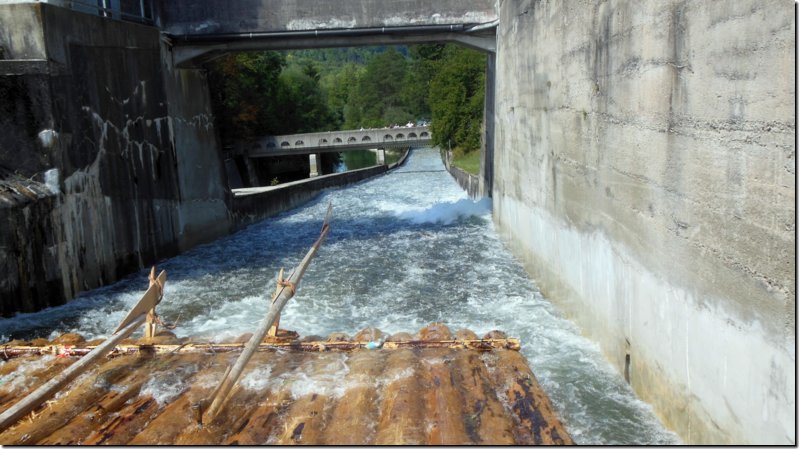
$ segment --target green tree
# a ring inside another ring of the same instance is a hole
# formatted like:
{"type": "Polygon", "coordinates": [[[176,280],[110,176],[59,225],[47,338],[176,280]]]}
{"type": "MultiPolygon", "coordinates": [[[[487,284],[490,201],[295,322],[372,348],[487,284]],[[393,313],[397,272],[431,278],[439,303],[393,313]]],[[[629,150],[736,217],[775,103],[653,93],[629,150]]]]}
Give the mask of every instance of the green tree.
{"type": "Polygon", "coordinates": [[[485,56],[478,52],[460,47],[448,46],[444,51],[443,57],[436,66],[437,70],[431,81],[428,99],[432,115],[432,139],[434,144],[444,148],[450,146],[459,147],[466,152],[480,148],[481,129],[483,118],[485,71],[485,56]]]}
{"type": "Polygon", "coordinates": [[[349,93],[347,104],[344,109],[345,126],[349,128],[368,127],[380,127],[388,125],[392,122],[400,122],[413,118],[403,100],[402,91],[408,68],[408,64],[406,58],[394,48],[390,48],[384,52],[371,57],[349,93]]]}
{"type": "Polygon", "coordinates": [[[277,95],[280,74],[286,63],[283,55],[277,52],[251,52],[227,55],[215,61],[208,66],[212,101],[219,128],[224,140],[229,141],[235,138],[247,138],[271,133],[275,131],[273,120],[276,114],[277,105],[272,101],[277,95]]]}

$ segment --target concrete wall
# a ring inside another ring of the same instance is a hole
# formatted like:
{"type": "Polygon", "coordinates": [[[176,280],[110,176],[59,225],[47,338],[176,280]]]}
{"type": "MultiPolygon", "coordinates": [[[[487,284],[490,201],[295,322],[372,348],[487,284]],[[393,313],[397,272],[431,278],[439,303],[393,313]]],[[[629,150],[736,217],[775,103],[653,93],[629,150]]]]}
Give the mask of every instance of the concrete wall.
{"type": "Polygon", "coordinates": [[[63,303],[81,291],[108,284],[133,271],[196,244],[227,233],[231,225],[226,203],[224,174],[216,143],[204,77],[193,71],[171,71],[168,55],[162,56],[159,31],[155,28],[108,20],[43,4],[0,5],[0,42],[6,63],[34,58],[48,63],[31,72],[0,76],[0,85],[12,93],[13,105],[0,109],[0,166],[41,182],[45,171],[58,172],[53,195],[37,201],[4,201],[0,239],[0,259],[12,267],[0,274],[0,311],[4,316],[16,311],[31,311],[63,303]]]}
{"type": "Polygon", "coordinates": [[[155,3],[157,22],[166,32],[179,35],[186,34],[291,31],[307,30],[449,24],[470,24],[490,22],[496,19],[494,0],[431,0],[423,2],[416,0],[340,0],[335,2],[314,0],[238,0],[234,2],[227,0],[160,0],[155,3]]]}
{"type": "Polygon", "coordinates": [[[787,1],[525,1],[499,0],[493,211],[499,229],[547,295],[597,343],[622,373],[629,353],[631,385],[641,398],[652,405],[665,424],[691,443],[795,443],[795,172],[794,5],[787,1]]]}

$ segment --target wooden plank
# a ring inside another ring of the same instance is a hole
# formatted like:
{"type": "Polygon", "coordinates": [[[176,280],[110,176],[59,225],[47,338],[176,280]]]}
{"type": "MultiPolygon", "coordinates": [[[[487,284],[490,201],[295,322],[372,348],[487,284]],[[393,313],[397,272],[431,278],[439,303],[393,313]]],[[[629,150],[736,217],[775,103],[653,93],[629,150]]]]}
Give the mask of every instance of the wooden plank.
{"type": "Polygon", "coordinates": [[[142,314],[146,314],[156,306],[160,301],[162,297],[163,291],[166,281],[166,271],[162,270],[157,279],[158,283],[151,283],[143,296],[120,323],[114,332],[115,334],[136,318],[142,314]]]}

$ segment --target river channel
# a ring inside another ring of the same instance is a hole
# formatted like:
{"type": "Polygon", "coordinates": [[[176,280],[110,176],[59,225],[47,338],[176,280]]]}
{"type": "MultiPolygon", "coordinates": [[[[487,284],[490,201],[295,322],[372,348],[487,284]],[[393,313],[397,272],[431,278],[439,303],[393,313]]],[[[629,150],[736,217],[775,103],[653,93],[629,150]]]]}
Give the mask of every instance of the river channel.
{"type": "MultiPolygon", "coordinates": [[[[575,441],[584,444],[673,444],[681,442],[658,422],[648,405],[636,399],[629,387],[602,356],[597,345],[581,336],[578,327],[561,317],[498,237],[492,222],[490,201],[470,201],[445,170],[436,149],[415,149],[403,166],[383,176],[345,188],[326,191],[310,203],[158,264],[168,275],[164,299],[158,309],[162,317],[179,323],[175,334],[215,340],[237,337],[256,328],[267,309],[278,268],[296,266],[318,235],[327,204],[332,201],[334,211],[331,232],[302,281],[297,296],[289,302],[282,316],[281,327],[306,335],[325,336],[333,332],[353,333],[372,325],[386,332],[415,331],[434,321],[446,323],[451,329],[470,328],[480,335],[496,328],[521,339],[523,352],[575,441]]],[[[145,270],[110,286],[86,292],[67,305],[0,321],[0,339],[50,337],[72,330],[90,338],[108,336],[147,286],[145,270]]]]}

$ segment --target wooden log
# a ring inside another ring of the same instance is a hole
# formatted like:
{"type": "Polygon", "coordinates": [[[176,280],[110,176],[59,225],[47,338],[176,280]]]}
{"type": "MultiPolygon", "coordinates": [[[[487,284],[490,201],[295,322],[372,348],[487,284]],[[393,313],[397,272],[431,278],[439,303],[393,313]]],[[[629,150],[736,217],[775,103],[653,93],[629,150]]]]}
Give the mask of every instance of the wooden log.
{"type": "Polygon", "coordinates": [[[123,387],[123,389],[113,389],[107,392],[86,410],[74,418],[68,423],[37,443],[40,445],[72,445],[81,444],[84,439],[95,431],[99,425],[106,421],[109,416],[122,408],[127,401],[138,395],[146,380],[139,373],[141,364],[143,371],[153,364],[134,362],[134,364],[125,367],[125,373],[129,374],[117,382],[117,386],[123,387]]]}
{"type": "Polygon", "coordinates": [[[296,288],[310,263],[330,230],[329,221],[331,210],[330,204],[327,213],[320,236],[307,253],[301,262],[292,273],[288,281],[278,292],[267,314],[243,350],[230,372],[223,380],[218,391],[212,401],[207,414],[209,418],[213,418],[221,408],[228,397],[233,386],[237,382],[247,363],[256,351],[271,327],[279,316],[281,311],[290,298],[294,296],[296,288]]]}
{"type": "Polygon", "coordinates": [[[420,371],[414,351],[407,349],[400,350],[388,353],[384,370],[382,377],[389,383],[384,387],[378,422],[377,431],[374,441],[374,445],[422,445],[425,440],[424,419],[424,410],[419,393],[421,388],[419,375],[420,371]]]}
{"type": "Polygon", "coordinates": [[[45,359],[35,361],[28,358],[5,362],[2,367],[14,373],[14,378],[6,381],[0,388],[0,411],[5,411],[22,398],[28,393],[34,391],[57,375],[76,361],[76,358],[56,358],[49,356],[45,359]],[[30,365],[34,365],[33,369],[30,365]]]}
{"type": "MultiPolygon", "coordinates": [[[[235,429],[234,433],[225,439],[225,445],[261,445],[266,444],[270,435],[276,434],[277,427],[281,422],[281,417],[285,416],[286,411],[293,401],[289,383],[282,383],[278,385],[270,385],[268,392],[264,394],[258,407],[250,413],[247,422],[240,427],[235,429]]],[[[273,369],[271,376],[279,376],[297,370],[302,364],[305,359],[303,353],[286,352],[273,369]]]]}
{"type": "MultiPolygon", "coordinates": [[[[260,389],[254,389],[243,386],[240,382],[232,391],[230,399],[221,411],[210,423],[206,423],[200,428],[193,426],[187,427],[174,441],[174,445],[219,445],[229,436],[237,433],[246,426],[253,412],[264,399],[269,390],[269,384],[265,383],[260,389]]],[[[291,368],[290,360],[293,356],[288,354],[269,353],[254,356],[250,369],[245,371],[243,379],[268,376],[273,377],[281,376],[284,372],[291,368]]]]}
{"type": "Polygon", "coordinates": [[[124,406],[115,417],[113,416],[97,428],[97,430],[87,436],[82,443],[84,445],[123,445],[130,441],[139,431],[155,417],[162,407],[153,396],[149,396],[138,397],[131,403],[124,406]]]}
{"type": "Polygon", "coordinates": [[[494,361],[494,384],[498,387],[508,386],[504,393],[509,403],[505,407],[512,415],[515,422],[515,438],[517,444],[528,445],[573,445],[574,443],[555,412],[548,398],[539,384],[523,356],[517,352],[501,351],[491,354],[494,361]]]}
{"type": "MultiPolygon", "coordinates": [[[[198,424],[192,411],[192,405],[209,395],[215,386],[215,381],[219,379],[214,374],[222,374],[230,361],[230,355],[219,355],[211,357],[199,354],[183,355],[179,360],[185,374],[183,381],[187,388],[168,403],[162,406],[155,417],[137,434],[125,444],[132,445],[166,445],[173,444],[177,436],[187,428],[191,426],[197,428],[198,424]],[[203,380],[204,382],[195,382],[195,380],[203,380]]],[[[169,368],[171,372],[178,368],[169,368]]]]}
{"type": "Polygon", "coordinates": [[[109,391],[111,386],[126,375],[129,361],[118,360],[108,362],[97,369],[97,375],[89,375],[71,388],[70,393],[42,408],[35,419],[30,421],[23,420],[0,434],[0,442],[27,445],[35,444],[68,423],[79,414],[89,408],[109,391]]]}
{"type": "Polygon", "coordinates": [[[485,445],[510,445],[515,443],[512,431],[514,423],[506,414],[502,404],[498,400],[487,369],[481,358],[481,354],[474,352],[454,352],[452,366],[453,380],[455,385],[462,393],[464,400],[464,419],[467,433],[474,444],[485,445]]]}
{"type": "MultiPolygon", "coordinates": [[[[124,445],[128,443],[149,426],[156,418],[161,416],[167,405],[161,404],[152,395],[141,393],[127,404],[116,414],[97,427],[95,431],[84,440],[83,444],[90,445],[124,445]]],[[[199,355],[184,356],[153,360],[153,365],[142,371],[146,379],[145,383],[153,378],[167,376],[172,372],[181,367],[190,367],[194,365],[199,367],[198,373],[194,375],[194,379],[212,371],[220,371],[224,365],[219,362],[217,358],[225,358],[226,354],[210,358],[199,355]],[[209,365],[212,369],[208,370],[209,365]]]]}
{"type": "Polygon", "coordinates": [[[472,443],[467,433],[462,414],[464,400],[459,390],[454,386],[448,360],[452,357],[450,350],[440,349],[422,349],[419,356],[422,361],[421,380],[424,387],[423,400],[425,405],[426,437],[425,445],[467,445],[472,443]]]}
{"type": "Polygon", "coordinates": [[[378,395],[377,379],[383,370],[387,352],[377,351],[373,352],[360,352],[351,354],[347,361],[350,370],[342,382],[348,388],[335,405],[329,421],[324,432],[323,444],[344,445],[367,445],[372,442],[379,413],[377,401],[378,395]]]}
{"type": "MultiPolygon", "coordinates": [[[[293,444],[318,445],[322,442],[322,428],[329,419],[331,410],[332,391],[339,383],[334,380],[338,377],[338,373],[342,368],[344,355],[336,354],[321,354],[301,366],[296,373],[307,377],[314,381],[309,392],[296,398],[287,411],[282,429],[278,434],[275,442],[267,442],[282,445],[293,444]]],[[[292,383],[308,383],[307,379],[294,379],[292,383]]],[[[299,385],[294,387],[304,388],[308,386],[299,385]]]]}
{"type": "MultiPolygon", "coordinates": [[[[244,343],[192,343],[190,344],[133,344],[117,345],[109,353],[110,357],[136,354],[142,352],[159,354],[182,353],[193,353],[197,352],[208,353],[241,352],[245,347],[244,343]]],[[[390,350],[409,348],[444,348],[488,351],[500,349],[519,350],[520,346],[519,339],[513,338],[505,339],[482,339],[427,341],[417,340],[395,341],[388,341],[383,343],[381,349],[390,350]]],[[[295,340],[286,342],[263,342],[258,345],[256,351],[273,351],[279,349],[287,349],[306,352],[349,352],[367,348],[370,341],[320,341],[302,342],[295,340]]],[[[97,346],[90,346],[79,348],[73,348],[60,345],[48,345],[44,346],[5,346],[5,351],[9,358],[15,358],[23,356],[38,356],[63,353],[69,351],[72,356],[84,356],[93,350],[97,346]]]]}
{"type": "Polygon", "coordinates": [[[145,316],[141,315],[132,321],[124,328],[110,338],[102,345],[95,348],[83,358],[73,364],[14,405],[0,414],[0,431],[5,430],[19,419],[32,411],[79,375],[87,370],[91,365],[104,356],[123,339],[129,335],[144,322],[145,316]]]}

